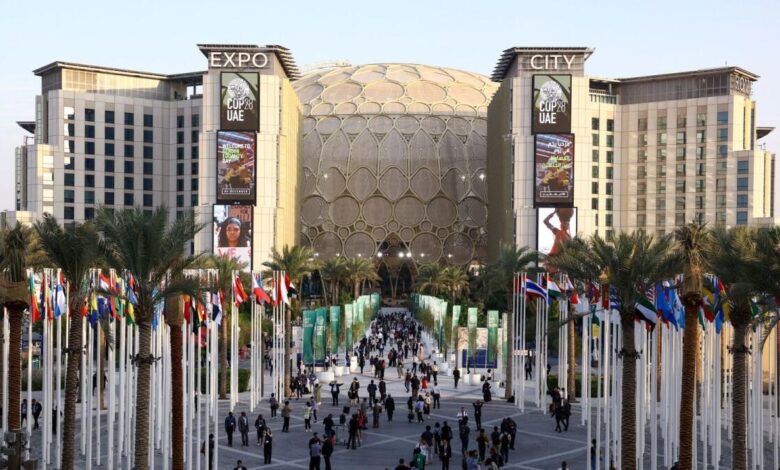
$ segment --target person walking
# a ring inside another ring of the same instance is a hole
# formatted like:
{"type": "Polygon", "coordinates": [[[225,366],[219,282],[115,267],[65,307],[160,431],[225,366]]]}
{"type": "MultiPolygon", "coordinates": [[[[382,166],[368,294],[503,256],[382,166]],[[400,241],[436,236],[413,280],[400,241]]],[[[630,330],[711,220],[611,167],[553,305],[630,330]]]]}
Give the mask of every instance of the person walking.
{"type": "Polygon", "coordinates": [[[435,380],[432,390],[433,404],[433,408],[440,408],[440,394],[441,392],[437,382],[435,380]]]}
{"type": "Polygon", "coordinates": [[[415,405],[415,409],[417,418],[417,422],[420,423],[424,422],[424,418],[423,417],[425,405],[423,397],[419,394],[415,405]]]}
{"type": "Polygon", "coordinates": [[[34,421],[33,429],[39,429],[39,425],[38,423],[39,417],[42,411],[42,406],[40,402],[35,399],[32,399],[31,406],[31,410],[34,421]]]}
{"type": "Polygon", "coordinates": [[[232,412],[229,412],[227,418],[226,416],[224,423],[224,427],[227,435],[228,447],[232,447],[233,434],[236,428],[236,420],[232,412]]]}
{"type": "Polygon", "coordinates": [[[332,398],[332,406],[339,406],[339,396],[340,388],[341,384],[337,383],[335,380],[330,382],[330,390],[332,398]]]}
{"type": "Polygon", "coordinates": [[[459,434],[462,446],[462,452],[465,456],[468,449],[468,445],[470,430],[469,426],[466,423],[460,426],[459,434]]]}
{"type": "Polygon", "coordinates": [[[322,456],[324,460],[325,464],[325,470],[332,470],[331,465],[330,458],[334,451],[334,436],[326,434],[323,439],[322,448],[322,456]]]}
{"type": "Polygon", "coordinates": [[[271,393],[271,395],[269,401],[269,406],[272,418],[277,416],[277,410],[279,406],[279,403],[274,393],[271,393]]]}
{"type": "Polygon", "coordinates": [[[347,448],[356,449],[358,428],[357,415],[353,415],[348,424],[348,435],[347,448]]]}
{"type": "Polygon", "coordinates": [[[438,371],[439,369],[436,361],[435,360],[431,368],[431,372],[433,377],[433,381],[435,382],[437,381],[438,371]]]}
{"type": "Polygon", "coordinates": [[[411,373],[407,371],[405,375],[404,382],[405,389],[408,394],[410,392],[411,378],[411,373]]]}
{"type": "Polygon", "coordinates": [[[442,465],[442,470],[449,470],[449,464],[452,457],[452,451],[450,441],[444,438],[440,447],[439,455],[442,465]]]}
{"type": "Polygon", "coordinates": [[[249,422],[245,412],[242,412],[239,418],[238,423],[238,428],[241,435],[242,442],[242,446],[249,446],[249,440],[248,436],[249,430],[249,422]]]}
{"type": "MultiPolygon", "coordinates": [[[[208,470],[213,470],[213,463],[215,442],[214,435],[209,433],[208,444],[208,470]]],[[[206,446],[208,442],[204,441],[201,446],[200,453],[206,455],[206,446]]]]}
{"type": "Polygon", "coordinates": [[[320,470],[321,457],[322,451],[322,447],[321,443],[319,439],[315,439],[312,443],[309,444],[309,451],[310,457],[309,470],[320,470]]]}
{"type": "Polygon", "coordinates": [[[388,422],[392,422],[392,419],[393,413],[395,409],[395,405],[394,400],[391,395],[388,395],[386,399],[385,400],[385,408],[387,415],[388,422]]]}
{"type": "Polygon", "coordinates": [[[532,380],[532,365],[531,361],[526,360],[525,365],[525,379],[528,380],[532,380]]]}
{"type": "Polygon", "coordinates": [[[289,401],[285,401],[282,410],[281,415],[282,413],[283,423],[282,432],[289,432],[289,424],[292,411],[289,401]]]}
{"type": "Polygon", "coordinates": [[[367,391],[369,396],[369,406],[373,406],[373,405],[376,400],[377,385],[376,385],[372,379],[367,387],[367,391]]]}
{"type": "Polygon", "coordinates": [[[483,404],[480,400],[476,400],[473,404],[474,410],[474,416],[477,429],[480,429],[482,426],[481,420],[482,414],[482,410],[483,404]]]}
{"type": "Polygon", "coordinates": [[[379,426],[379,418],[381,414],[382,410],[381,405],[377,402],[376,402],[373,407],[372,412],[373,410],[373,428],[378,428],[379,426]]]}
{"type": "Polygon", "coordinates": [[[247,467],[243,465],[243,464],[242,460],[238,460],[236,465],[233,470],[247,470],[247,467]]]}
{"type": "Polygon", "coordinates": [[[455,368],[453,372],[454,386],[455,389],[457,389],[459,380],[460,380],[461,374],[459,369],[457,368],[455,368]]]}
{"type": "Polygon", "coordinates": [[[312,406],[310,401],[307,401],[305,405],[303,414],[304,422],[304,432],[311,432],[311,422],[312,406]]]}
{"type": "Polygon", "coordinates": [[[483,428],[479,428],[479,433],[476,439],[478,449],[479,453],[479,461],[484,463],[487,446],[489,439],[485,432],[483,428]]]}
{"type": "Polygon", "coordinates": [[[263,434],[266,428],[266,423],[261,413],[257,418],[255,422],[255,426],[257,434],[257,446],[262,445],[263,434]]]}
{"type": "Polygon", "coordinates": [[[264,464],[270,464],[272,459],[272,445],[273,441],[272,434],[270,428],[266,428],[263,439],[264,464]]]}
{"type": "Polygon", "coordinates": [[[383,379],[379,381],[378,388],[380,396],[380,399],[381,403],[384,403],[386,399],[387,394],[387,390],[385,381],[383,379]]]}

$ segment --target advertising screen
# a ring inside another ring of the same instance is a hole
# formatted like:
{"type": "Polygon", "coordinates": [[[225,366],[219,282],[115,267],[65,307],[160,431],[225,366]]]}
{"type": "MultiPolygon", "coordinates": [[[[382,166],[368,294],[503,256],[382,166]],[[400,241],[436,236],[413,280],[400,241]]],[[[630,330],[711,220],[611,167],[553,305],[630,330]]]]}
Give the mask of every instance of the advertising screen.
{"type": "Polygon", "coordinates": [[[533,99],[532,133],[571,133],[571,75],[533,75],[533,99]]]}
{"type": "Polygon", "coordinates": [[[252,251],[253,211],[253,206],[243,205],[213,205],[213,250],[215,254],[234,257],[247,264],[245,271],[251,271],[252,251]]]}
{"type": "Polygon", "coordinates": [[[258,107],[258,85],[259,81],[257,73],[246,73],[224,72],[221,75],[220,129],[225,130],[238,130],[255,131],[259,130],[258,107]]]}
{"type": "Polygon", "coordinates": [[[219,131],[217,135],[217,202],[244,202],[253,204],[255,200],[255,188],[256,180],[255,175],[256,145],[254,132],[219,131]]]}
{"type": "Polygon", "coordinates": [[[577,235],[577,208],[539,208],[537,211],[537,251],[544,255],[554,255],[560,251],[560,247],[563,242],[577,235]]]}
{"type": "Polygon", "coordinates": [[[535,207],[573,207],[574,145],[574,135],[564,135],[540,134],[535,136],[534,169],[534,201],[535,207]]]}

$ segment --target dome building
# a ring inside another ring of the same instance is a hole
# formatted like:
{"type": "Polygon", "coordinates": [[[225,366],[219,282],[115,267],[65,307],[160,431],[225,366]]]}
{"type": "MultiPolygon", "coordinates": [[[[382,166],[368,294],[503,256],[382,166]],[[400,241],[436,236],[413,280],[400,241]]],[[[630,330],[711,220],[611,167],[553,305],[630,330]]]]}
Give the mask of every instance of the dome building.
{"type": "Polygon", "coordinates": [[[487,196],[486,165],[487,107],[498,85],[485,76],[453,69],[411,64],[373,64],[317,70],[292,83],[303,105],[303,198],[301,204],[301,244],[312,246],[319,257],[376,257],[383,279],[391,278],[394,292],[398,279],[407,289],[417,265],[441,260],[463,266],[484,260],[486,253],[487,196]]]}

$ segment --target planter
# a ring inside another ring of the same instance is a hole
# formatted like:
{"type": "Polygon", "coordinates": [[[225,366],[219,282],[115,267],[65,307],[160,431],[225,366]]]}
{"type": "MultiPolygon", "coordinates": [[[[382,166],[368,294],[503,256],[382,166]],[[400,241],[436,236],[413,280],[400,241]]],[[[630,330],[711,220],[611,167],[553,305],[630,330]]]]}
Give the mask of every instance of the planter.
{"type": "Polygon", "coordinates": [[[333,371],[322,371],[317,374],[320,384],[327,384],[334,380],[334,375],[333,371]]]}
{"type": "Polygon", "coordinates": [[[351,357],[350,360],[350,372],[351,372],[355,373],[359,371],[358,361],[357,357],[351,357]]]}
{"type": "Polygon", "coordinates": [[[336,377],[340,377],[346,374],[347,374],[347,368],[343,366],[334,366],[333,369],[334,374],[336,377]]]}
{"type": "Polygon", "coordinates": [[[476,373],[474,374],[468,374],[466,375],[470,375],[470,385],[481,385],[481,380],[482,374],[476,373]]]}

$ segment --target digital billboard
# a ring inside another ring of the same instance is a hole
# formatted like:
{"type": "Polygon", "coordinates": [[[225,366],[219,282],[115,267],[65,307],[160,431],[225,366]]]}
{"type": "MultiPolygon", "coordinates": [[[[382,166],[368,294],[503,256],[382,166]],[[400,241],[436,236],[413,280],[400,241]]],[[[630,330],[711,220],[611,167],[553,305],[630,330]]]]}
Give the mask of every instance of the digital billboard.
{"type": "Polygon", "coordinates": [[[535,207],[573,207],[574,148],[574,136],[570,134],[559,135],[545,134],[539,134],[535,136],[534,161],[534,201],[535,207]]]}
{"type": "Polygon", "coordinates": [[[532,101],[533,105],[532,128],[532,133],[571,133],[571,75],[533,75],[533,90],[532,101]]]}
{"type": "Polygon", "coordinates": [[[219,131],[217,135],[217,202],[237,203],[244,202],[253,204],[255,200],[255,187],[256,183],[255,172],[256,151],[255,132],[219,131]]]}
{"type": "Polygon", "coordinates": [[[222,72],[221,76],[220,129],[225,130],[238,130],[255,131],[259,130],[258,107],[258,92],[259,74],[253,73],[222,72]]]}
{"type": "Polygon", "coordinates": [[[562,243],[569,239],[576,236],[577,230],[577,208],[539,208],[537,211],[537,250],[540,254],[551,256],[557,254],[560,250],[562,243]]]}
{"type": "Polygon", "coordinates": [[[213,250],[216,255],[226,255],[237,258],[241,261],[247,263],[245,271],[249,272],[251,268],[252,256],[253,206],[243,205],[213,205],[213,250]]]}

